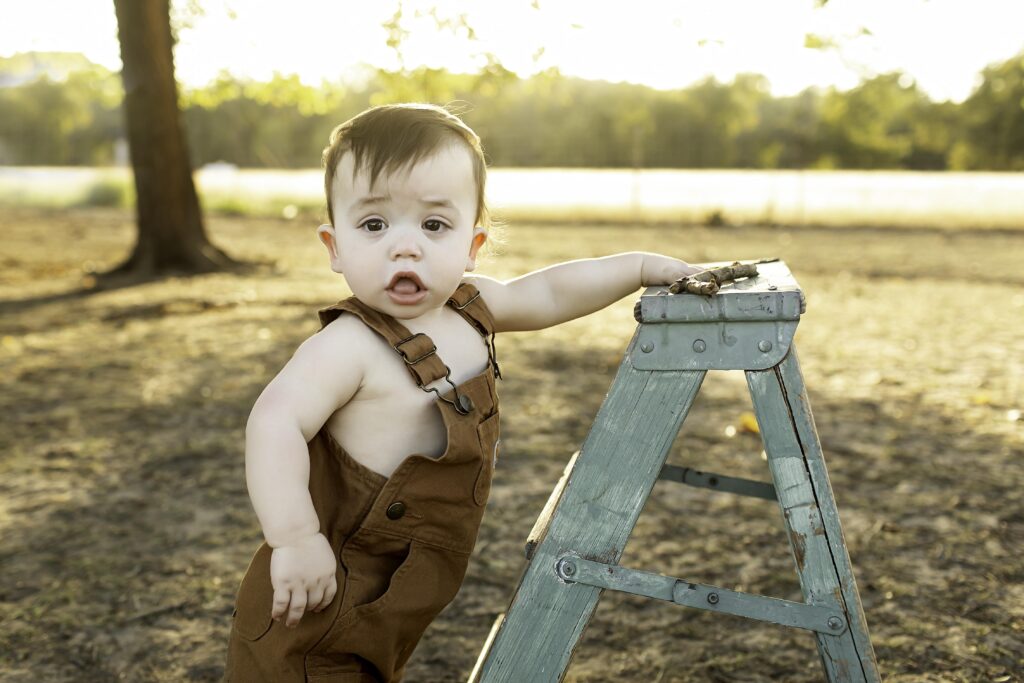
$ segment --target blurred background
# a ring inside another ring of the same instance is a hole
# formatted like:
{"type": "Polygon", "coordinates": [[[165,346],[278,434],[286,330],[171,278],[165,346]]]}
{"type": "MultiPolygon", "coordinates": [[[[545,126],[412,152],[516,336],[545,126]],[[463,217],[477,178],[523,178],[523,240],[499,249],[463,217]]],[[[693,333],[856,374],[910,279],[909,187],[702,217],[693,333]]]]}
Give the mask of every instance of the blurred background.
{"type": "MultiPolygon", "coordinates": [[[[492,201],[518,218],[552,217],[807,223],[1020,226],[1024,215],[1024,185],[1004,172],[1024,170],[1024,59],[1014,2],[915,2],[639,3],[625,20],[612,5],[516,2],[485,10],[467,2],[295,3],[286,11],[257,1],[173,2],[170,15],[182,123],[206,208],[234,213],[318,211],[321,200],[318,170],[319,154],[332,127],[372,104],[402,101],[453,103],[484,140],[493,168],[492,201]],[[546,174],[511,169],[572,168],[553,183],[546,174]]],[[[49,2],[12,7],[0,35],[0,198],[8,204],[130,204],[129,153],[124,121],[116,18],[109,2],[49,2]]]]}
{"type": "MultiPolygon", "coordinates": [[[[487,195],[500,224],[481,272],[504,280],[561,261],[642,249],[697,262],[781,257],[808,295],[796,341],[880,669],[892,681],[1024,681],[1024,471],[1024,41],[1019,3],[1006,0],[748,0],[606,3],[565,0],[260,3],[252,0],[0,0],[0,411],[0,678],[6,681],[219,681],[236,586],[262,536],[244,486],[244,424],[255,398],[303,340],[317,330],[316,310],[350,295],[314,236],[324,217],[320,155],[332,128],[370,105],[414,100],[449,105],[480,135],[491,165],[487,195]]],[[[496,342],[503,372],[502,456],[480,540],[463,591],[427,633],[410,662],[409,681],[464,681],[496,615],[505,609],[522,569],[522,544],[570,455],[583,442],[635,328],[632,296],[591,316],[540,332],[507,334],[496,342]]],[[[813,638],[803,632],[617,595],[605,595],[573,661],[568,681],[821,681],[813,638]]],[[[773,504],[659,483],[640,518],[622,565],[800,601],[783,525],[773,504]]],[[[669,457],[674,463],[761,480],[769,476],[742,372],[710,373],[669,457]]]]}

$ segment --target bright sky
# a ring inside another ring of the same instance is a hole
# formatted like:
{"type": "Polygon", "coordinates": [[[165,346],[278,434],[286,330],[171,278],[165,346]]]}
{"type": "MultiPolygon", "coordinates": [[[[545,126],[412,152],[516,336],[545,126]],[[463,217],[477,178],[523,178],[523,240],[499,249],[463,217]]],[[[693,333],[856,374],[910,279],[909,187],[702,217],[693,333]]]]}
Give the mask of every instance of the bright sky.
{"type": "MultiPolygon", "coordinates": [[[[685,86],[710,75],[727,82],[743,71],[767,75],[774,95],[791,95],[810,85],[852,87],[864,76],[899,69],[912,75],[933,100],[967,98],[983,66],[1009,58],[1024,48],[1024,5],[1018,0],[833,0],[818,10],[813,0],[642,0],[602,3],[585,0],[536,0],[504,0],[495,3],[466,0],[405,0],[403,27],[410,32],[402,48],[407,66],[427,65],[457,71],[476,71],[485,61],[484,52],[492,52],[506,67],[524,76],[555,65],[565,74],[594,79],[637,82],[665,89],[685,86]],[[462,32],[438,31],[432,18],[413,15],[435,5],[441,18],[466,14],[479,39],[471,43],[462,32]],[[841,49],[816,50],[803,48],[807,32],[836,40],[841,49]]],[[[390,68],[398,66],[380,23],[396,12],[400,0],[292,0],[288,3],[251,0],[172,0],[177,14],[186,16],[190,3],[204,8],[181,32],[176,57],[178,79],[188,85],[203,85],[224,68],[240,76],[268,79],[274,71],[298,74],[307,83],[356,77],[359,63],[390,68]]],[[[0,56],[25,51],[77,51],[113,70],[120,68],[113,0],[0,0],[0,56]]]]}

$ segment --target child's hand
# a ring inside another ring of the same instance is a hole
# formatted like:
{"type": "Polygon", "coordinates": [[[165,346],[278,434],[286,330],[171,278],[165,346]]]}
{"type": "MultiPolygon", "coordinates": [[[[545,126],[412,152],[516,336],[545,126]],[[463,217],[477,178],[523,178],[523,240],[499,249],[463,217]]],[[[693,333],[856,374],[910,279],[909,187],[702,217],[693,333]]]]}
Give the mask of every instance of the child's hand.
{"type": "Polygon", "coordinates": [[[293,627],[297,625],[305,611],[320,611],[328,606],[335,596],[337,589],[336,575],[337,561],[329,543],[323,534],[318,533],[297,541],[293,544],[276,547],[271,554],[270,570],[273,594],[272,617],[278,621],[287,614],[286,626],[293,627]]]}
{"type": "Polygon", "coordinates": [[[656,254],[644,253],[641,271],[642,286],[670,285],[680,278],[699,272],[704,269],[692,266],[685,262],[677,259],[656,254]]]}

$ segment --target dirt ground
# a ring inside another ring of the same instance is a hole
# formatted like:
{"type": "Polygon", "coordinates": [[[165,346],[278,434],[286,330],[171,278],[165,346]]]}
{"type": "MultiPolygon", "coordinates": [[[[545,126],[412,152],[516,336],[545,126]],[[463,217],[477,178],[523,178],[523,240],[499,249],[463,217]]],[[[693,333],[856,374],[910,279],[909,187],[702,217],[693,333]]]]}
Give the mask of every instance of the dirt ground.
{"type": "MultiPolygon", "coordinates": [[[[275,260],[276,271],[258,276],[215,275],[162,281],[80,297],[61,295],[125,256],[132,239],[132,215],[120,210],[0,210],[0,404],[4,417],[0,450],[0,679],[12,683],[82,681],[217,681],[221,675],[234,592],[261,535],[244,486],[243,426],[255,398],[300,342],[317,329],[316,309],[349,295],[314,238],[315,222],[241,218],[209,218],[212,239],[238,258],[275,260]]],[[[513,225],[504,251],[480,270],[503,279],[561,260],[632,250],[657,251],[693,261],[779,256],[786,260],[808,296],[796,342],[879,666],[887,681],[1024,681],[1024,376],[1024,233],[897,230],[513,225]]],[[[504,611],[523,566],[523,542],[571,453],[583,442],[635,327],[631,296],[597,314],[542,332],[499,335],[503,452],[482,533],[463,591],[427,632],[408,666],[409,681],[464,681],[497,613],[504,611]]],[[[605,594],[573,660],[567,681],[816,681],[823,677],[809,633],[638,598],[605,594]]],[[[660,482],[643,512],[621,564],[705,583],[796,600],[801,597],[776,506],[769,502],[660,482]]],[[[742,427],[750,404],[742,373],[710,373],[668,461],[759,480],[768,477],[759,436],[742,427]]]]}

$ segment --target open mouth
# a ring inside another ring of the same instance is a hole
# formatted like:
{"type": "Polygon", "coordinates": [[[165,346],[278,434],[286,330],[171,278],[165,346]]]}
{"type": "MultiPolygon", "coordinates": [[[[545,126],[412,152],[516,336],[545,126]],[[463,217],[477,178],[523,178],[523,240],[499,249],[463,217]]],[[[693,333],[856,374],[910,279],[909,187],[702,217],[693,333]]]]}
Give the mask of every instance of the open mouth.
{"type": "Polygon", "coordinates": [[[404,304],[415,304],[422,300],[426,295],[427,289],[422,282],[416,273],[409,271],[404,271],[395,274],[392,278],[387,288],[388,294],[395,303],[404,304]]]}

